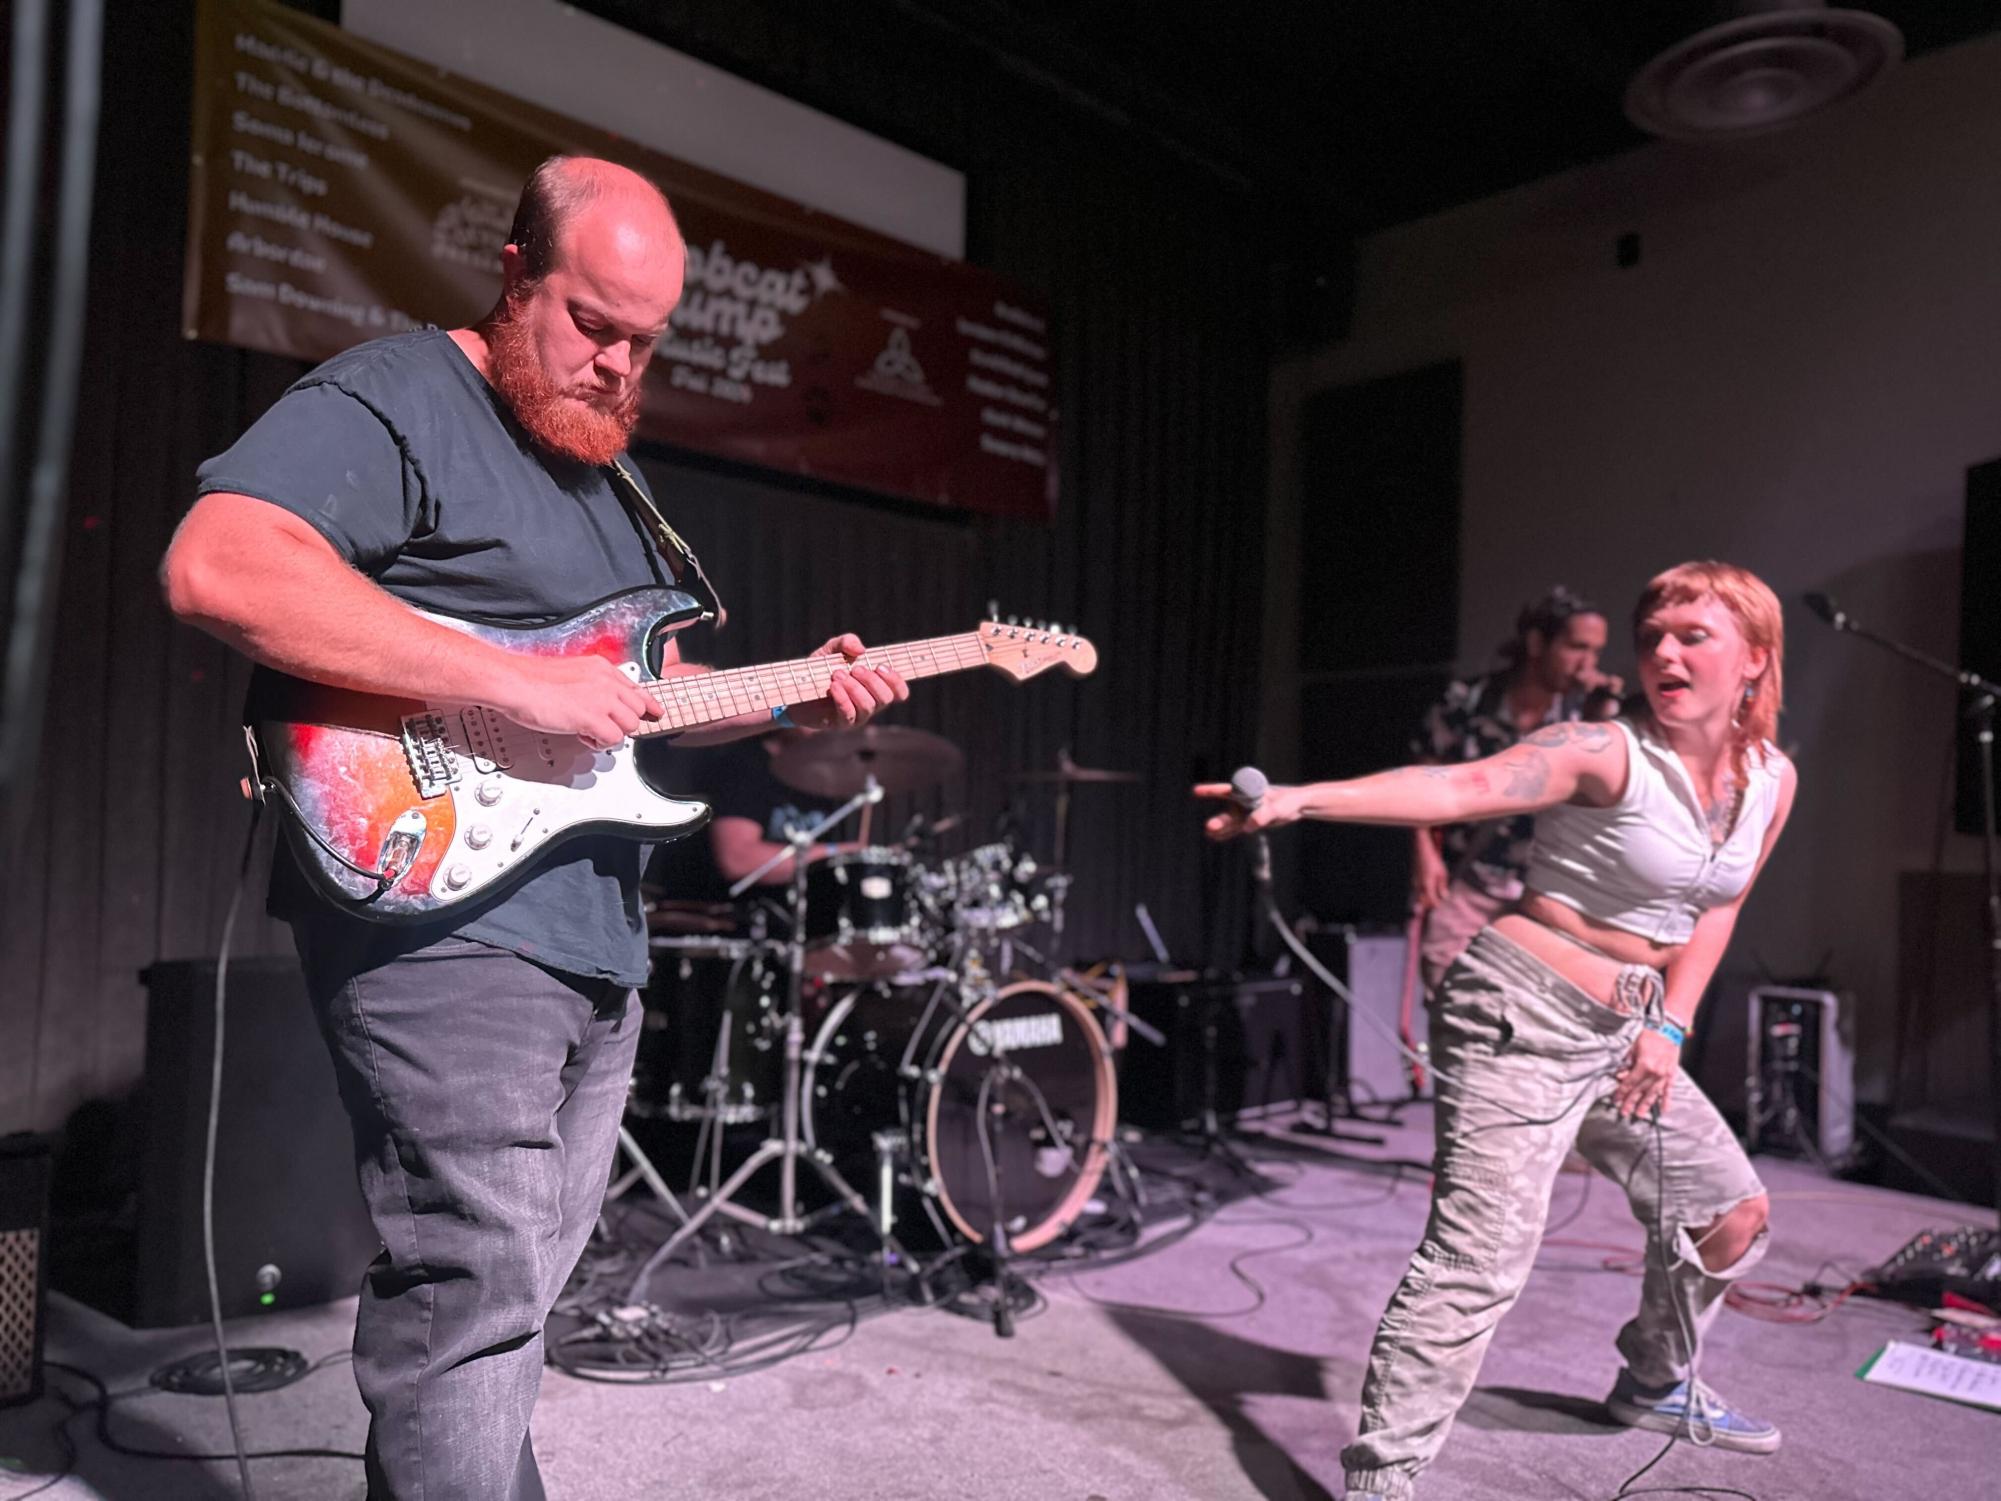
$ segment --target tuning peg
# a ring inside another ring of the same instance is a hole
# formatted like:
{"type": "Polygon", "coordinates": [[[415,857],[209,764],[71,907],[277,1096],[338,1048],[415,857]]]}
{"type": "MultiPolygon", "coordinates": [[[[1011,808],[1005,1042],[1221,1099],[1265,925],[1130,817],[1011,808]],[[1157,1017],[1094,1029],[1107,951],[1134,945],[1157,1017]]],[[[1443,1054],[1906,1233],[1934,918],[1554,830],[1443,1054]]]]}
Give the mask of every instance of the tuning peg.
{"type": "Polygon", "coordinates": [[[997,599],[990,599],[988,607],[987,615],[990,620],[998,620],[1000,615],[999,605],[997,599]]]}

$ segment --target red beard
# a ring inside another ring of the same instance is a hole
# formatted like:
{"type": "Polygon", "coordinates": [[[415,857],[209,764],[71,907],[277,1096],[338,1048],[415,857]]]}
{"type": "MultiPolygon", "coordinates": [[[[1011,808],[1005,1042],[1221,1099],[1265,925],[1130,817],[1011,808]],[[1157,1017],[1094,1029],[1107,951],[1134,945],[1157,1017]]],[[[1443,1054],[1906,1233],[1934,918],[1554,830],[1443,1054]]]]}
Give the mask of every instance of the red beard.
{"type": "Polygon", "coordinates": [[[595,466],[604,466],[626,449],[639,414],[639,391],[636,383],[613,405],[604,404],[603,399],[563,392],[550,381],[537,357],[528,327],[509,309],[486,328],[492,384],[531,438],[538,444],[561,455],[595,466]]]}

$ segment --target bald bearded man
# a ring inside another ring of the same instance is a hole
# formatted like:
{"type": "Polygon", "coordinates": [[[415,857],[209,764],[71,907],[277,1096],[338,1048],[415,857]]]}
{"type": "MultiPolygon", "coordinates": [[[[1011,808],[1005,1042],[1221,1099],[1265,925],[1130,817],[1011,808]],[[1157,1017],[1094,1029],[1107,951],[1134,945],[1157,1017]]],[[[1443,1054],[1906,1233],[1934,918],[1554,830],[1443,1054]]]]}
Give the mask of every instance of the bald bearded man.
{"type": "MultiPolygon", "coordinates": [[[[609,161],[553,157],[526,184],[503,256],[500,299],[475,326],[401,334],[350,349],[302,378],[227,451],[201,466],[197,500],[170,545],[161,574],[171,610],[257,662],[252,700],[280,674],[378,695],[486,704],[531,728],[614,745],[661,711],[608,660],[517,655],[422,618],[411,607],[528,626],[562,619],[615,592],[670,582],[668,564],[619,492],[615,470],[637,417],[641,378],[682,290],[686,251],[667,200],[647,180],[609,161]]],[[[356,1379],[369,1411],[368,1494],[375,1501],[544,1496],[528,1431],[542,1364],[542,1324],[580,1255],[602,1201],[637,1037],[647,954],[638,897],[642,847],[606,835],[561,843],[508,892],[431,925],[392,928],[352,918],[317,896],[282,847],[272,876],[271,910],[290,921],[354,1134],[360,1185],[384,1247],[363,1278],[354,1347],[356,1379]]],[[[909,693],[898,675],[855,665],[835,673],[828,697],[789,711],[804,730],[853,726],[909,693]]],[[[712,744],[770,728],[762,712],[680,737],[712,744]]],[[[863,644],[850,634],[826,643],[818,653],[858,658],[863,644]]],[[[663,672],[683,670],[670,639],[663,672]]]]}

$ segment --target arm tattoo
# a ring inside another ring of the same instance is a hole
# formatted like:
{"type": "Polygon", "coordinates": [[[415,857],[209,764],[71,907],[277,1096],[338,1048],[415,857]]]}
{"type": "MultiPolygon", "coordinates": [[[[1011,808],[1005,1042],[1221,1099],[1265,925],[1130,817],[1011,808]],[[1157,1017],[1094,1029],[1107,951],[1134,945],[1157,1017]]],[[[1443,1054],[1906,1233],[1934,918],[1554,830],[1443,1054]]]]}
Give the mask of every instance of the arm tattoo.
{"type": "Polygon", "coordinates": [[[1597,754],[1607,749],[1611,743],[1612,731],[1603,723],[1567,721],[1546,726],[1525,737],[1521,744],[1552,748],[1573,744],[1586,754],[1597,754]]]}
{"type": "Polygon", "coordinates": [[[1508,780],[1503,790],[1505,796],[1531,802],[1541,797],[1549,782],[1550,768],[1547,754],[1540,748],[1519,749],[1511,753],[1503,763],[1509,773],[1508,780]]]}

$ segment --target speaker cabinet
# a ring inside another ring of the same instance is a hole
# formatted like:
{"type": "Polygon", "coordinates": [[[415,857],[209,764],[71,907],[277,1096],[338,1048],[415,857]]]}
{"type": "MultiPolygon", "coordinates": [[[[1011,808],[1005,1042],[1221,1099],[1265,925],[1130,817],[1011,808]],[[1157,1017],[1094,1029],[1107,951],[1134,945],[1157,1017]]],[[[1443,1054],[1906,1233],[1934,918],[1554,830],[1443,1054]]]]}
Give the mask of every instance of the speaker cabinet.
{"type": "MultiPolygon", "coordinates": [[[[1344,1084],[1351,1104],[1394,1104],[1413,1098],[1411,1073],[1398,1045],[1408,944],[1406,932],[1346,924],[1323,926],[1305,935],[1309,951],[1348,988],[1355,1012],[1328,996],[1317,978],[1306,975],[1309,1003],[1317,1010],[1316,1037],[1332,1025],[1336,1057],[1345,1060],[1345,1070],[1336,1077],[1337,1090],[1344,1084]]],[[[1428,1020],[1421,987],[1411,1003],[1412,1047],[1423,1056],[1428,1045],[1428,1020]]]]}
{"type": "MultiPolygon", "coordinates": [[[[221,1309],[225,1317],[322,1303],[356,1292],[363,1269],[380,1248],[355,1180],[350,1130],[296,961],[246,957],[230,963],[214,1197],[215,1238],[221,1309]]],[[[149,992],[145,1081],[140,1119],[144,1170],[139,1195],[133,1323],[140,1327],[179,1326],[206,1320],[208,1308],[201,1225],[203,1158],[213,1050],[215,963],[205,960],[159,963],[143,973],[149,992]]]]}
{"type": "Polygon", "coordinates": [[[0,1138],[0,1407],[36,1400],[42,1394],[50,1173],[50,1157],[46,1141],[24,1133],[0,1138]]]}
{"type": "Polygon", "coordinates": [[[1311,1034],[1305,985],[1297,978],[1198,978],[1190,974],[1186,979],[1131,980],[1129,1002],[1134,1013],[1166,1035],[1164,1048],[1134,1038],[1124,1049],[1120,1085],[1122,1119],[1141,1127],[1172,1130],[1197,1124],[1211,1103],[1220,1122],[1286,1107],[1315,1096],[1320,1086],[1319,1054],[1311,1034]]]}

